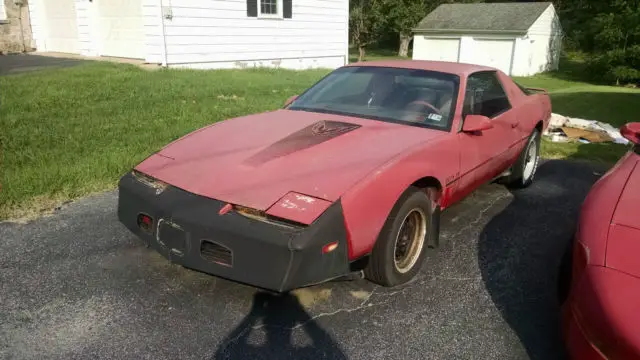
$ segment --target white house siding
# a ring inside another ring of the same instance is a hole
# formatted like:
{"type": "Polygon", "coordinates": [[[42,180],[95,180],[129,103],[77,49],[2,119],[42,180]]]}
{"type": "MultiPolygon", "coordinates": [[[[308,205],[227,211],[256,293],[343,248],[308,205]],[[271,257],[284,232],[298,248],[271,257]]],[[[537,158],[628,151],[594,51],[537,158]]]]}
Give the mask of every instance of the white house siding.
{"type": "Polygon", "coordinates": [[[529,29],[529,34],[550,34],[551,25],[555,15],[555,9],[551,4],[540,16],[529,29]]]}
{"type": "Polygon", "coordinates": [[[534,74],[531,68],[531,64],[533,55],[532,50],[530,44],[530,39],[525,36],[515,38],[513,62],[511,72],[511,76],[529,76],[534,74]]]}
{"type": "MultiPolygon", "coordinates": [[[[172,18],[164,20],[167,66],[198,68],[222,68],[263,66],[301,69],[315,67],[326,67],[333,68],[344,65],[348,58],[348,0],[293,0],[292,19],[271,19],[247,17],[247,0],[171,0],[170,7],[172,18]]],[[[162,49],[162,35],[148,38],[148,46],[153,49],[162,49]]],[[[148,16],[152,15],[149,9],[148,16]]]]}
{"type": "Polygon", "coordinates": [[[550,6],[536,21],[529,30],[527,35],[531,41],[531,68],[534,73],[550,70],[556,70],[558,66],[561,48],[562,34],[560,21],[553,6],[550,6]]]}
{"type": "Polygon", "coordinates": [[[165,65],[164,46],[162,39],[163,33],[162,6],[168,5],[169,0],[143,0],[143,10],[142,8],[145,42],[145,61],[149,63],[155,63],[165,65]]]}
{"type": "Polygon", "coordinates": [[[78,40],[79,44],[78,46],[80,54],[90,56],[97,55],[97,51],[94,44],[92,37],[94,25],[91,20],[93,17],[93,9],[90,2],[85,0],[76,0],[76,9],[78,32],[78,40]]]}
{"type": "Polygon", "coordinates": [[[31,21],[32,37],[32,44],[37,50],[41,49],[44,45],[43,37],[44,35],[43,21],[40,15],[41,14],[39,1],[35,0],[30,0],[28,6],[29,12],[29,16],[31,21]]]}

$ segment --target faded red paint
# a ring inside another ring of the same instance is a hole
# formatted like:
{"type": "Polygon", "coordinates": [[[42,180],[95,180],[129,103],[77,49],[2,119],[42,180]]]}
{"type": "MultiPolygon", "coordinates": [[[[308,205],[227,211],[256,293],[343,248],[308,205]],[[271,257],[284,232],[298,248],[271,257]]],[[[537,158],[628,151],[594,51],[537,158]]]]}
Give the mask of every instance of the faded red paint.
{"type": "MultiPolygon", "coordinates": [[[[565,337],[572,359],[640,359],[640,334],[637,330],[640,318],[640,246],[640,156],[631,150],[593,186],[582,207],[574,252],[580,260],[574,266],[571,292],[563,310],[565,337]]],[[[626,128],[638,128],[633,132],[624,135],[639,142],[640,123],[626,128]]]]}
{"type": "Polygon", "coordinates": [[[277,111],[237,118],[217,123],[171,144],[137,166],[137,170],[193,193],[260,210],[266,210],[288,192],[293,191],[333,202],[339,199],[344,192],[372,172],[389,159],[415,145],[446,137],[446,132],[344,116],[285,110],[277,111]],[[310,146],[299,141],[290,142],[291,135],[316,123],[326,120],[338,121],[361,125],[358,128],[310,146]]]}
{"type": "Polygon", "coordinates": [[[310,224],[326,210],[328,209],[332,202],[312,197],[302,194],[290,192],[268,209],[267,214],[269,215],[286,219],[294,219],[298,222],[304,224],[310,224]]]}
{"type": "Polygon", "coordinates": [[[318,216],[321,208],[341,198],[349,240],[349,258],[354,260],[370,252],[393,206],[404,191],[412,184],[425,177],[435,178],[442,187],[440,204],[444,208],[461,199],[483,183],[498,175],[513,163],[525,145],[525,141],[538,123],[547,126],[551,108],[548,96],[544,94],[525,96],[509,77],[497,70],[480,66],[440,62],[414,61],[385,61],[347,65],[352,66],[381,66],[430,70],[455,74],[460,77],[459,94],[450,132],[353,117],[297,111],[281,110],[227,120],[196,131],[169,145],[137,166],[136,170],[193,193],[260,210],[298,222],[309,223],[318,216]],[[478,134],[460,133],[462,119],[461,115],[467,77],[476,71],[497,71],[513,108],[492,120],[493,128],[478,134]],[[277,207],[278,202],[292,192],[323,200],[303,212],[277,207]],[[346,131],[331,129],[337,123],[346,131]]]}
{"type": "Polygon", "coordinates": [[[454,74],[464,78],[473,73],[483,71],[496,71],[496,69],[489,67],[479,65],[459,63],[438,61],[412,60],[380,60],[378,61],[354,62],[345,66],[350,67],[356,67],[367,66],[386,67],[412,69],[421,69],[445,73],[454,74]]]}

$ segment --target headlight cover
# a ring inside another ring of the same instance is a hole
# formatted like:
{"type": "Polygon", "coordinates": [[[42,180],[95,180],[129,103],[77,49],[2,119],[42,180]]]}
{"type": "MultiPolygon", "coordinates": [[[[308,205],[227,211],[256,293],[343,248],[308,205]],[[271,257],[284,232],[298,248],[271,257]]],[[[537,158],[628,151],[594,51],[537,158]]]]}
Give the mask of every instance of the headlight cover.
{"type": "Polygon", "coordinates": [[[271,216],[285,219],[306,225],[310,224],[314,221],[331,206],[332,202],[322,199],[294,192],[289,192],[269,208],[265,213],[271,216]]]}

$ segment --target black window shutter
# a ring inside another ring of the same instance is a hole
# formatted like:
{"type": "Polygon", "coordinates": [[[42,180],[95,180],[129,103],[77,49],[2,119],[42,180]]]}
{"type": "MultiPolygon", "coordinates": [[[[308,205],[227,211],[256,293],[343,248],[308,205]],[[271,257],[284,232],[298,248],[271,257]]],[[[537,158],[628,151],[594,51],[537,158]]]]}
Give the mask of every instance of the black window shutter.
{"type": "Polygon", "coordinates": [[[286,18],[292,18],[292,0],[283,0],[283,17],[286,18]]]}
{"type": "Polygon", "coordinates": [[[257,5],[258,0],[247,0],[247,16],[250,17],[257,17],[258,13],[258,7],[257,9],[258,3],[257,5]]]}

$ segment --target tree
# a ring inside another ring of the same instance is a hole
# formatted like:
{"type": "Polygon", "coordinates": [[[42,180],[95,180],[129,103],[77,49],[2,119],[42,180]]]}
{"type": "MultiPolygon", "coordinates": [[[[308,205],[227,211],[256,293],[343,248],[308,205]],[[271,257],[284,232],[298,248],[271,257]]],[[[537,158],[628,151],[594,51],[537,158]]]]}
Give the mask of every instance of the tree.
{"type": "Polygon", "coordinates": [[[560,17],[571,44],[576,49],[588,54],[588,74],[595,80],[600,80],[612,83],[640,83],[640,0],[621,0],[599,1],[575,0],[562,0],[560,11],[560,17]]]}
{"type": "Polygon", "coordinates": [[[393,32],[399,35],[399,46],[398,55],[404,57],[408,56],[408,51],[412,33],[412,29],[425,17],[428,12],[427,5],[425,0],[385,0],[384,7],[384,11],[387,15],[388,30],[393,32]]]}
{"type": "Polygon", "coordinates": [[[365,54],[365,48],[369,45],[376,42],[385,24],[385,19],[381,10],[382,0],[352,0],[350,3],[350,13],[349,24],[352,43],[359,49],[358,61],[362,61],[365,54]]]}
{"type": "Polygon", "coordinates": [[[398,55],[404,57],[408,56],[408,50],[412,35],[412,31],[427,14],[434,10],[440,5],[444,3],[459,2],[478,2],[481,0],[464,0],[460,1],[446,0],[385,0],[383,6],[383,12],[386,18],[386,30],[394,33],[399,36],[399,46],[398,55]]]}

